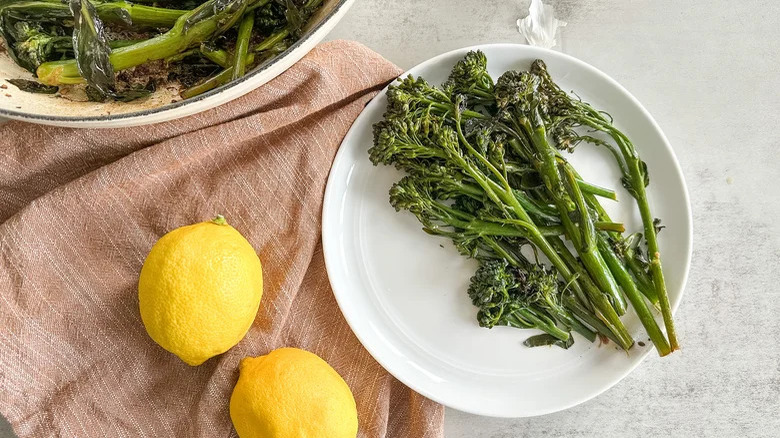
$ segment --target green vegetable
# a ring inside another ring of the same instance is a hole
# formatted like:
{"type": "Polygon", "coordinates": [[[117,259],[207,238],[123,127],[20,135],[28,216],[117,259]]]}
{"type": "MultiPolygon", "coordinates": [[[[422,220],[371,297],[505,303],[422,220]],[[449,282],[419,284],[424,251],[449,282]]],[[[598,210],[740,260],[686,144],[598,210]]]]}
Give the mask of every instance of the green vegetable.
{"type": "Polygon", "coordinates": [[[116,90],[114,73],[113,68],[109,59],[111,51],[101,20],[97,17],[94,6],[88,0],[70,0],[69,5],[74,18],[74,26],[73,37],[76,60],[79,72],[86,80],[90,87],[105,96],[114,94],[116,90]]]}
{"type": "Polygon", "coordinates": [[[9,47],[9,53],[18,64],[30,71],[34,72],[39,65],[46,61],[73,54],[73,42],[72,37],[59,34],[56,28],[50,33],[46,32],[42,25],[24,22],[16,22],[9,30],[7,40],[12,41],[9,47]]]}
{"type": "MultiPolygon", "coordinates": [[[[91,3],[100,19],[107,23],[120,25],[124,27],[147,28],[165,28],[173,26],[178,18],[188,11],[137,5],[121,1],[99,2],[92,1],[91,3]]],[[[60,23],[74,19],[68,4],[47,0],[15,1],[4,6],[0,5],[0,13],[17,21],[27,21],[39,23],[60,23]]]]}
{"type": "MultiPolygon", "coordinates": [[[[151,69],[142,69],[140,74],[131,73],[119,75],[119,81],[115,73],[160,60],[167,66],[169,80],[176,80],[188,88],[181,94],[185,97],[193,96],[243,76],[247,70],[281,53],[300,37],[307,22],[321,5],[322,0],[217,0],[176,2],[143,0],[138,4],[123,1],[73,0],[64,3],[59,0],[0,0],[0,29],[10,56],[19,65],[35,73],[43,85],[58,86],[87,84],[87,93],[90,99],[112,98],[122,100],[147,94],[150,86],[137,87],[139,76],[151,69]],[[130,39],[112,40],[104,27],[130,35],[130,39]]],[[[162,81],[158,65],[151,68],[156,86],[162,81]]]]}
{"type": "Polygon", "coordinates": [[[544,295],[552,295],[551,301],[557,301],[557,282],[555,274],[549,274],[537,265],[535,270],[523,271],[509,269],[507,261],[492,260],[483,263],[472,278],[468,292],[473,304],[479,308],[478,321],[481,326],[490,328],[499,325],[522,328],[537,328],[561,341],[568,341],[571,335],[557,326],[555,321],[544,307],[546,303],[544,295]]]}
{"type": "MultiPolygon", "coordinates": [[[[674,350],[674,342],[667,342],[644,300],[658,290],[655,274],[650,277],[634,237],[622,237],[626,227],[608,217],[595,196],[616,200],[615,191],[584,182],[559,151],[571,149],[578,141],[598,141],[578,132],[579,125],[603,130],[606,116],[593,110],[585,115],[590,118],[600,115],[600,125],[585,125],[574,109],[586,105],[560,91],[537,60],[530,71],[508,71],[495,82],[488,73],[486,56],[480,52],[471,52],[455,65],[447,81],[440,87],[431,86],[423,78],[406,77],[388,88],[386,118],[374,126],[374,143],[368,152],[372,163],[396,166],[409,174],[390,189],[390,203],[397,209],[414,213],[427,233],[450,238],[462,254],[480,260],[480,267],[469,288],[469,296],[479,309],[478,320],[485,328],[500,325],[541,329],[546,336],[530,338],[526,345],[571,345],[570,331],[577,331],[593,341],[593,331],[627,349],[634,344],[618,316],[626,312],[627,297],[662,356],[674,350]],[[549,260],[549,267],[528,259],[520,249],[528,245],[549,260]],[[577,254],[572,254],[562,238],[571,242],[577,254]]],[[[632,195],[641,198],[644,186],[637,187],[636,179],[623,178],[631,183],[632,195]]],[[[639,165],[642,182],[646,179],[647,167],[639,165]]],[[[632,163],[621,162],[621,170],[630,170],[632,163]]],[[[617,136],[625,144],[628,139],[617,136]]]]}
{"type": "Polygon", "coordinates": [[[610,117],[578,99],[573,99],[556,85],[547,71],[546,66],[540,59],[532,64],[532,70],[540,79],[540,84],[548,100],[548,117],[554,129],[553,135],[558,138],[561,148],[571,150],[580,142],[590,142],[610,148],[623,174],[622,184],[635,199],[644,225],[644,235],[650,259],[649,267],[655,287],[672,351],[679,348],[661,264],[661,259],[657,239],[656,218],[652,215],[645,188],[649,185],[649,176],[646,163],[642,161],[629,138],[614,126],[610,117]],[[581,135],[574,129],[581,126],[609,135],[616,145],[617,149],[605,142],[581,135]]]}
{"type": "Polygon", "coordinates": [[[246,68],[247,54],[249,47],[249,42],[254,24],[254,14],[249,13],[244,16],[239,27],[233,62],[232,80],[237,79],[245,74],[246,68]]]}
{"type": "MultiPolygon", "coordinates": [[[[368,151],[374,164],[393,164],[413,174],[428,176],[428,183],[436,183],[434,193],[443,193],[446,199],[454,196],[463,187],[475,188],[479,193],[463,194],[479,204],[479,217],[500,217],[503,232],[523,238],[544,253],[576,294],[583,298],[587,294],[597,311],[597,318],[602,320],[623,348],[629,349],[633,342],[614,309],[589,278],[580,274],[578,266],[569,266],[551,244],[517,199],[516,192],[507,179],[503,158],[504,148],[503,143],[487,136],[476,137],[476,148],[465,136],[462,128],[464,115],[477,119],[488,117],[474,111],[461,109],[459,101],[453,102],[447,93],[430,85],[422,79],[409,77],[390,87],[388,94],[389,102],[385,121],[375,125],[374,146],[368,151]],[[429,171],[434,165],[449,170],[448,178],[435,179],[436,172],[429,171]],[[465,180],[469,186],[457,184],[458,180],[465,180]]],[[[424,222],[427,231],[434,229],[424,222]]],[[[463,253],[463,244],[456,242],[463,253]]]]}

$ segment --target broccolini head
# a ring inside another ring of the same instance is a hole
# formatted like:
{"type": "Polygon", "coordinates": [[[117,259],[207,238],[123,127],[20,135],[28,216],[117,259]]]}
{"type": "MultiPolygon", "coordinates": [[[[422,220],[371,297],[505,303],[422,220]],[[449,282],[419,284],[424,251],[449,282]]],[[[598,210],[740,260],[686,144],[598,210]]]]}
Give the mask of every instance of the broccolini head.
{"type": "Polygon", "coordinates": [[[374,164],[393,164],[400,168],[407,169],[412,166],[415,161],[426,160],[440,164],[444,164],[453,157],[461,154],[459,142],[457,135],[451,127],[444,126],[440,120],[434,116],[428,117],[422,122],[408,114],[406,118],[393,118],[379,122],[373,126],[374,140],[373,145],[369,150],[369,157],[374,164]]]}
{"type": "Polygon", "coordinates": [[[419,183],[412,177],[406,176],[392,186],[389,193],[391,205],[398,211],[402,210],[406,210],[416,215],[422,223],[427,223],[434,210],[434,200],[428,187],[419,183]]]}
{"type": "Polygon", "coordinates": [[[557,274],[551,269],[545,268],[544,266],[536,264],[531,266],[526,271],[519,271],[520,276],[524,277],[520,282],[522,286],[522,292],[528,302],[539,304],[541,307],[551,309],[561,309],[560,292],[557,274]]]}
{"type": "Polygon", "coordinates": [[[443,91],[434,86],[430,85],[424,78],[409,76],[399,80],[388,88],[387,96],[388,102],[387,111],[385,115],[386,118],[405,118],[412,117],[420,119],[424,118],[432,112],[436,113],[436,105],[451,105],[450,96],[443,91]]]}
{"type": "Polygon", "coordinates": [[[515,326],[519,324],[518,315],[514,315],[518,309],[534,307],[534,312],[546,311],[552,314],[559,314],[564,311],[560,301],[560,290],[558,280],[555,271],[538,264],[529,264],[518,267],[511,266],[503,259],[481,261],[481,265],[471,280],[468,292],[473,304],[479,308],[478,319],[481,326],[490,327],[497,325],[506,325],[515,326]]]}
{"type": "Polygon", "coordinates": [[[373,127],[373,145],[369,150],[369,157],[374,165],[383,164],[388,165],[393,164],[400,168],[404,168],[406,163],[412,163],[418,160],[433,159],[444,159],[443,152],[431,143],[428,133],[424,132],[414,121],[405,119],[391,119],[378,122],[373,127]]]}
{"type": "Polygon", "coordinates": [[[419,160],[415,161],[411,161],[403,168],[417,181],[424,184],[428,187],[435,199],[447,200],[456,198],[464,195],[473,194],[466,186],[466,178],[457,170],[451,166],[447,166],[438,161],[430,160],[419,160]]]}
{"type": "Polygon", "coordinates": [[[479,308],[478,319],[480,326],[491,328],[500,322],[512,300],[509,290],[515,287],[515,277],[508,264],[505,260],[489,260],[482,263],[470,281],[468,292],[473,304],[479,308]]]}
{"type": "Polygon", "coordinates": [[[527,112],[531,110],[535,105],[538,98],[536,92],[539,80],[535,75],[525,71],[520,71],[510,70],[503,74],[496,82],[495,91],[496,101],[500,109],[515,108],[516,111],[527,112]]]}
{"type": "Polygon", "coordinates": [[[295,0],[273,0],[263,7],[259,8],[255,16],[256,21],[255,25],[267,35],[279,31],[284,27],[294,38],[299,38],[306,23],[322,2],[321,0],[317,1],[295,0]]]}
{"type": "Polygon", "coordinates": [[[48,33],[39,25],[32,23],[23,21],[19,21],[13,24],[13,30],[7,34],[7,38],[13,39],[9,43],[10,52],[14,57],[17,63],[30,71],[34,72],[39,65],[47,61],[55,59],[59,53],[59,55],[72,52],[72,38],[54,33],[48,33]]]}
{"type": "Polygon", "coordinates": [[[447,81],[443,84],[442,88],[450,94],[464,94],[468,95],[470,99],[475,98],[478,100],[491,100],[490,95],[493,89],[493,80],[488,73],[487,68],[487,59],[484,53],[478,50],[468,52],[465,57],[456,63],[451,72],[447,81]]]}

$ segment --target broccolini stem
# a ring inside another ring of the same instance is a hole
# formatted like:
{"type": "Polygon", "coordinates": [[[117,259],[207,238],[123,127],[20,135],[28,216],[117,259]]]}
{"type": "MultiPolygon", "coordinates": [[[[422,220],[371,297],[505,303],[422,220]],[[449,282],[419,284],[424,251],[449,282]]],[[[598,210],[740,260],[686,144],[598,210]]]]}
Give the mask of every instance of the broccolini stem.
{"type": "MultiPolygon", "coordinates": [[[[614,190],[584,181],[578,174],[578,183],[583,193],[590,194],[617,201],[617,196],[614,190]]],[[[506,163],[506,168],[509,173],[518,174],[522,174],[524,170],[521,167],[514,163],[506,163]]]]}
{"type": "Polygon", "coordinates": [[[583,193],[591,194],[612,200],[617,202],[617,196],[615,191],[610,189],[586,182],[581,179],[577,179],[578,184],[583,193]]]}
{"type": "Polygon", "coordinates": [[[615,334],[599,319],[595,317],[576,299],[572,296],[564,296],[564,304],[572,313],[574,315],[590,326],[599,333],[605,336],[620,346],[621,342],[615,334]]]}
{"type": "Polygon", "coordinates": [[[540,205],[536,202],[528,197],[521,191],[513,190],[515,196],[525,210],[532,216],[545,221],[555,223],[559,223],[560,221],[557,215],[549,211],[549,209],[545,206],[540,205]]]}
{"type": "Polygon", "coordinates": [[[522,316],[526,320],[530,322],[537,328],[552,336],[564,341],[568,340],[570,336],[567,332],[560,329],[551,321],[546,318],[542,319],[529,309],[521,308],[515,311],[522,316]]]}
{"type": "Polygon", "coordinates": [[[645,188],[645,176],[641,168],[640,160],[633,145],[628,138],[601,115],[587,105],[582,105],[587,107],[592,117],[582,117],[582,122],[593,128],[609,134],[617,144],[623,156],[635,199],[639,208],[644,227],[644,235],[648,249],[648,256],[650,260],[650,269],[661,309],[670,345],[672,351],[679,349],[670,303],[668,297],[654,222],[654,218],[651,212],[645,188]]]}
{"type": "Polygon", "coordinates": [[[628,269],[632,274],[636,281],[638,288],[649,301],[653,304],[656,309],[660,311],[660,305],[658,296],[654,285],[652,279],[648,274],[633,257],[625,257],[624,260],[628,269]]]}
{"type": "MultiPolygon", "coordinates": [[[[133,26],[151,28],[165,28],[172,27],[180,16],[189,11],[179,10],[132,4],[120,1],[93,4],[100,19],[107,23],[126,25],[129,18],[133,26]]],[[[25,17],[56,21],[70,19],[71,15],[68,4],[55,1],[35,0],[37,1],[23,1],[10,4],[0,8],[3,13],[15,12],[25,17]]]]}
{"type": "Polygon", "coordinates": [[[282,41],[290,35],[290,31],[286,28],[273,34],[265,39],[260,43],[252,49],[257,52],[261,52],[272,48],[278,43],[282,41]]]}
{"type": "MultiPolygon", "coordinates": [[[[163,60],[167,63],[174,63],[179,62],[188,57],[199,53],[198,49],[191,49],[185,51],[166,58],[163,60]]],[[[125,47],[123,46],[117,46],[120,47],[125,47]]],[[[112,45],[112,49],[114,48],[112,45]]]]}
{"type": "Polygon", "coordinates": [[[567,324],[575,331],[580,334],[584,337],[590,342],[594,342],[596,338],[596,332],[590,329],[582,323],[576,318],[571,315],[565,314],[556,314],[556,317],[560,318],[567,324]]]}
{"type": "Polygon", "coordinates": [[[510,265],[519,267],[520,263],[514,255],[510,253],[496,241],[491,237],[484,236],[483,239],[487,245],[493,249],[497,254],[509,262],[510,265]]]}
{"type": "MultiPolygon", "coordinates": [[[[633,257],[624,255],[623,261],[628,269],[636,280],[638,288],[657,309],[659,301],[652,280],[648,274],[644,269],[633,257]]],[[[593,195],[587,194],[585,196],[586,201],[591,208],[596,211],[598,218],[602,221],[607,222],[611,222],[611,218],[593,195]]],[[[610,238],[619,243],[624,243],[625,239],[619,234],[614,230],[605,230],[606,231],[615,231],[605,236],[599,236],[599,239],[610,238]]]]}
{"type": "MultiPolygon", "coordinates": [[[[650,269],[658,297],[672,352],[679,349],[671,308],[666,288],[665,280],[662,268],[660,254],[653,217],[650,211],[649,203],[646,196],[644,182],[640,184],[636,184],[637,201],[644,226],[645,238],[648,248],[648,256],[650,260],[650,269]]],[[[639,167],[638,160],[631,160],[628,165],[633,179],[643,181],[644,179],[640,172],[639,167]]]]}
{"type": "MultiPolygon", "coordinates": [[[[560,255],[572,269],[566,268],[569,273],[569,278],[563,275],[565,280],[570,281],[575,293],[582,303],[580,305],[591,305],[602,322],[599,328],[591,322],[583,319],[586,322],[599,332],[606,335],[617,343],[623,348],[627,350],[633,345],[633,340],[604,293],[594,283],[582,265],[574,257],[560,238],[549,239],[560,255]],[[582,299],[583,291],[587,294],[588,298],[582,299]],[[580,282],[582,290],[578,291],[580,282]],[[569,279],[574,277],[576,282],[569,279]]],[[[591,314],[590,319],[595,318],[591,314]]]]}
{"type": "Polygon", "coordinates": [[[216,64],[224,68],[228,68],[230,64],[230,57],[227,51],[220,49],[215,49],[208,47],[203,43],[199,48],[200,53],[205,57],[216,64]]]}
{"type": "Polygon", "coordinates": [[[249,48],[249,42],[254,24],[254,12],[245,14],[239,26],[234,55],[233,62],[232,80],[237,79],[245,74],[246,68],[247,53],[249,48]]]}
{"type": "MultiPolygon", "coordinates": [[[[189,88],[181,92],[181,96],[184,98],[190,98],[208,91],[225,84],[229,82],[233,76],[233,68],[232,66],[209,78],[204,81],[189,88]]],[[[254,60],[254,55],[250,53],[247,57],[246,64],[251,64],[254,60]]]]}
{"type": "Polygon", "coordinates": [[[575,205],[580,217],[578,227],[580,232],[583,251],[591,251],[596,247],[595,236],[595,227],[590,217],[588,208],[586,204],[579,186],[573,173],[567,169],[567,165],[565,162],[559,166],[565,178],[566,185],[570,191],[570,195],[575,205]]]}
{"type": "MultiPolygon", "coordinates": [[[[538,123],[534,127],[529,119],[515,117],[515,119],[528,135],[530,146],[539,154],[536,158],[530,160],[540,173],[559,211],[559,215],[563,224],[567,231],[567,236],[573,242],[582,261],[591,277],[600,290],[609,296],[615,311],[619,315],[623,315],[626,310],[626,305],[615,280],[596,248],[592,233],[588,232],[593,225],[586,211],[582,211],[579,230],[571,219],[569,213],[579,205],[584,208],[584,203],[581,199],[581,194],[576,183],[570,185],[573,190],[572,194],[567,196],[560,175],[557,163],[557,152],[547,141],[545,128],[543,123],[538,123]],[[582,202],[576,202],[571,197],[572,195],[582,202]]],[[[508,142],[522,157],[524,149],[517,139],[512,139],[508,142]]],[[[606,309],[600,309],[603,313],[606,309]]]]}
{"type": "Polygon", "coordinates": [[[645,328],[650,338],[655,345],[659,355],[663,357],[671,353],[670,346],[645,303],[644,298],[637,288],[630,275],[626,269],[605,239],[598,239],[599,249],[611,271],[614,273],[617,280],[630,301],[642,324],[645,328]]]}
{"type": "Polygon", "coordinates": [[[609,231],[614,232],[621,233],[625,232],[625,225],[621,223],[601,221],[597,221],[593,223],[596,230],[609,231]]]}

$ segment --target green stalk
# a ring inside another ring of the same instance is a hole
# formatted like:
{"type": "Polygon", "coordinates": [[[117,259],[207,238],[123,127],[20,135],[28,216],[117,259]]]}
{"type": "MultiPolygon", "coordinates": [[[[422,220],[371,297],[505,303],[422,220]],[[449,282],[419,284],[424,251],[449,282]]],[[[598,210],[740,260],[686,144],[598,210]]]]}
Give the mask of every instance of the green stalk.
{"type": "Polygon", "coordinates": [[[624,260],[626,266],[633,276],[637,284],[638,288],[649,301],[660,311],[660,305],[657,293],[651,277],[647,273],[633,257],[626,257],[624,260]]]}
{"type": "Polygon", "coordinates": [[[136,44],[144,40],[136,39],[132,39],[134,40],[115,40],[109,41],[109,46],[113,49],[130,46],[131,45],[136,44]]]}
{"type": "Polygon", "coordinates": [[[614,232],[621,233],[625,232],[625,225],[621,223],[601,221],[597,221],[593,223],[596,230],[609,231],[614,232]]]}
{"type": "MultiPolygon", "coordinates": [[[[189,11],[153,7],[122,2],[109,2],[105,3],[93,2],[99,18],[104,22],[119,25],[127,25],[126,18],[130,19],[133,27],[156,28],[168,28],[174,26],[178,18],[189,11]]],[[[36,20],[61,22],[72,18],[68,5],[59,2],[36,0],[38,1],[24,1],[11,4],[0,9],[3,13],[12,11],[36,20]]]]}
{"type": "MultiPolygon", "coordinates": [[[[617,201],[617,196],[614,190],[584,181],[578,175],[578,183],[583,193],[590,194],[617,201]]],[[[522,173],[522,168],[515,164],[507,163],[506,167],[508,172],[513,174],[522,173]]]]}
{"type": "Polygon", "coordinates": [[[590,194],[609,199],[617,202],[617,196],[615,191],[610,189],[593,184],[587,182],[580,179],[576,179],[578,184],[583,193],[590,194]]]}
{"type": "Polygon", "coordinates": [[[596,332],[590,329],[576,318],[570,315],[556,315],[556,317],[559,317],[575,331],[584,337],[590,342],[594,342],[596,338],[596,332]]]}
{"type": "MultiPolygon", "coordinates": [[[[658,307],[659,301],[652,280],[645,270],[643,269],[633,257],[626,256],[622,258],[623,262],[633,276],[640,291],[654,306],[658,307]]],[[[598,201],[593,195],[586,194],[585,199],[588,205],[596,212],[599,219],[605,223],[610,223],[612,220],[598,201]]],[[[606,236],[599,236],[599,239],[610,238],[621,244],[625,244],[625,239],[615,230],[604,229],[604,231],[614,231],[606,236]]]]}
{"type": "MultiPolygon", "coordinates": [[[[230,82],[233,76],[233,67],[231,66],[216,75],[209,78],[204,81],[189,88],[180,93],[183,98],[190,98],[208,91],[230,82]]],[[[247,57],[246,63],[251,64],[254,60],[254,55],[250,53],[247,57]]]]}
{"type": "MultiPolygon", "coordinates": [[[[587,210],[582,212],[579,229],[570,218],[569,213],[577,207],[577,203],[571,197],[566,195],[557,164],[557,151],[547,142],[545,126],[541,123],[534,127],[528,119],[519,118],[518,120],[530,138],[530,143],[538,155],[537,159],[531,160],[540,173],[559,211],[559,215],[563,224],[567,231],[567,237],[572,240],[582,261],[594,282],[603,292],[609,296],[618,315],[623,315],[626,310],[626,305],[615,280],[595,246],[592,230],[593,223],[587,215],[587,210]]],[[[581,195],[578,184],[574,183],[569,187],[581,195]]]]}
{"type": "Polygon", "coordinates": [[[646,304],[643,296],[638,290],[629,273],[620,260],[606,241],[606,239],[599,239],[599,249],[605,260],[631,303],[641,322],[655,346],[660,356],[667,356],[671,351],[669,344],[656,322],[646,304]]]}
{"type": "MultiPolygon", "coordinates": [[[[520,314],[521,317],[530,322],[533,326],[558,339],[565,341],[569,339],[570,334],[560,329],[553,323],[542,319],[529,309],[520,308],[513,312],[512,317],[516,313],[520,314]]],[[[522,323],[518,323],[518,325],[523,325],[522,323]]]]}
{"type": "MultiPolygon", "coordinates": [[[[165,58],[165,62],[170,64],[171,63],[179,62],[188,57],[199,53],[198,49],[190,49],[183,52],[179,53],[167,58],[165,58]]],[[[123,47],[122,45],[118,47],[123,47]]]]}
{"type": "Polygon", "coordinates": [[[556,223],[560,222],[559,217],[555,214],[549,211],[549,209],[545,206],[540,205],[532,199],[528,198],[526,194],[518,190],[513,190],[513,192],[518,201],[521,205],[530,215],[548,222],[556,223]]]}
{"type": "Polygon", "coordinates": [[[245,74],[246,70],[246,64],[247,54],[249,46],[249,42],[254,24],[254,13],[247,13],[244,16],[239,26],[233,61],[233,65],[232,80],[237,79],[245,74]]]}
{"type": "Polygon", "coordinates": [[[515,266],[515,267],[520,266],[520,262],[517,257],[516,257],[508,251],[494,239],[491,237],[483,236],[482,238],[487,245],[497,254],[504,259],[508,261],[510,265],[515,266]]]}
{"type": "Polygon", "coordinates": [[[593,128],[609,134],[617,144],[622,154],[637,204],[642,218],[644,229],[644,235],[648,249],[648,256],[650,260],[650,271],[652,276],[672,351],[679,349],[670,303],[668,297],[654,222],[654,218],[650,210],[645,187],[645,177],[642,171],[639,157],[629,139],[614,127],[598,113],[589,107],[591,117],[598,117],[602,120],[583,117],[583,121],[593,128]]]}
{"type": "MultiPolygon", "coordinates": [[[[637,201],[644,226],[645,238],[648,248],[648,256],[650,259],[650,269],[658,297],[669,341],[672,351],[679,349],[674,322],[663,273],[660,254],[660,250],[658,245],[653,216],[650,210],[649,203],[646,196],[644,182],[640,184],[636,184],[637,201]]],[[[634,180],[644,181],[639,168],[638,159],[628,161],[629,170],[634,180]]]]}
{"type": "Polygon", "coordinates": [[[202,55],[211,61],[220,66],[227,69],[230,65],[230,56],[227,51],[220,49],[214,49],[202,44],[199,49],[198,49],[202,55]]]}
{"type": "Polygon", "coordinates": [[[593,317],[591,313],[573,296],[564,296],[564,304],[572,313],[575,316],[590,326],[599,333],[605,336],[620,346],[621,342],[615,335],[600,319],[593,317]]]}
{"type": "Polygon", "coordinates": [[[257,52],[261,52],[272,48],[278,43],[282,41],[290,35],[290,31],[286,28],[270,36],[254,47],[253,51],[257,52]]]}
{"type": "Polygon", "coordinates": [[[573,330],[579,333],[591,342],[595,341],[596,337],[596,333],[588,328],[564,309],[558,306],[554,307],[550,306],[548,309],[553,317],[558,319],[573,330]]]}
{"type": "MultiPolygon", "coordinates": [[[[599,317],[600,321],[600,325],[595,325],[590,321],[585,321],[595,329],[601,333],[606,335],[627,351],[633,344],[633,340],[625,328],[611,304],[607,299],[605,294],[600,290],[592,280],[583,266],[574,257],[560,238],[553,238],[551,241],[556,251],[566,262],[574,274],[571,276],[582,284],[582,288],[587,294],[588,300],[580,299],[580,306],[586,306],[591,305],[599,317]]],[[[579,292],[574,288],[575,293],[579,292]]],[[[572,283],[573,286],[578,283],[572,283]]],[[[576,314],[581,317],[580,313],[576,314]]],[[[579,297],[582,292],[577,295],[579,297]]]]}

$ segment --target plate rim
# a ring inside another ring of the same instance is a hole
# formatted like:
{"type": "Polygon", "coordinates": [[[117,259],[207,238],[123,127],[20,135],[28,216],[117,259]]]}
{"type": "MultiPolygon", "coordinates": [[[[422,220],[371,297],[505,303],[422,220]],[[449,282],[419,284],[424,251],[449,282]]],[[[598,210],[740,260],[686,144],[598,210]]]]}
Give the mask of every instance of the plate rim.
{"type": "MultiPolygon", "coordinates": [[[[336,246],[330,239],[337,239],[327,231],[333,227],[329,218],[333,215],[331,199],[337,199],[333,182],[336,177],[332,170],[347,152],[344,146],[345,141],[359,129],[357,122],[367,113],[362,110],[344,137],[335,156],[328,176],[323,200],[321,236],[326,270],[333,293],[341,312],[351,329],[362,345],[377,362],[394,377],[416,392],[440,404],[460,411],[482,416],[498,418],[519,418],[545,415],[569,409],[597,397],[616,385],[637,368],[655,348],[648,348],[638,355],[638,359],[623,371],[614,375],[600,388],[586,395],[561,404],[555,408],[550,408],[524,414],[484,411],[461,401],[444,400],[429,391],[416,387],[386,358],[376,354],[370,343],[365,342],[363,335],[356,330],[353,321],[354,315],[348,315],[345,311],[344,297],[336,291],[341,287],[333,281],[335,269],[332,264],[335,256],[336,246]]],[[[686,263],[683,271],[679,296],[672,304],[672,313],[676,314],[685,292],[691,267],[694,236],[692,210],[688,187],[678,158],[664,131],[650,113],[635,96],[613,78],[594,66],[571,55],[549,49],[517,43],[485,43],[458,48],[442,53],[421,62],[403,72],[398,78],[403,77],[414,71],[425,68],[453,55],[470,51],[503,48],[539,51],[546,55],[563,58],[600,77],[629,99],[660,135],[663,144],[673,161],[673,170],[681,181],[682,196],[686,208],[685,215],[689,232],[687,245],[685,249],[686,263]]],[[[371,99],[367,106],[385,94],[395,78],[371,99]]]]}

